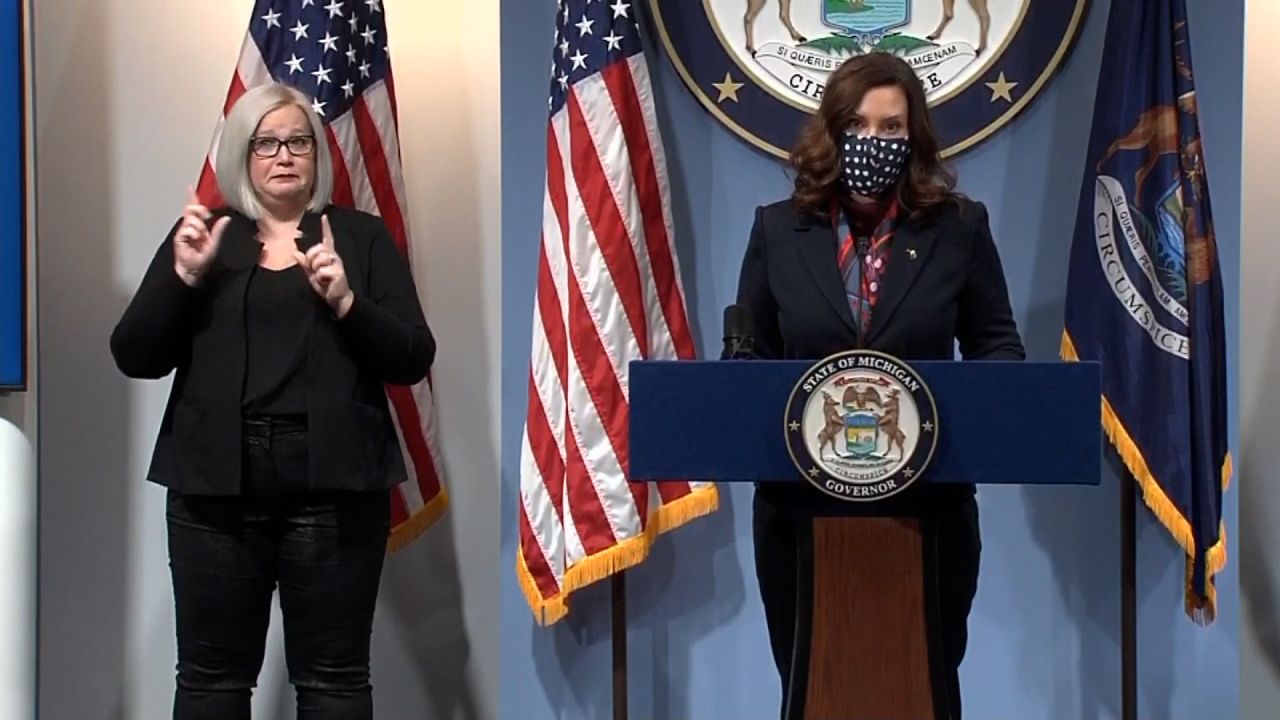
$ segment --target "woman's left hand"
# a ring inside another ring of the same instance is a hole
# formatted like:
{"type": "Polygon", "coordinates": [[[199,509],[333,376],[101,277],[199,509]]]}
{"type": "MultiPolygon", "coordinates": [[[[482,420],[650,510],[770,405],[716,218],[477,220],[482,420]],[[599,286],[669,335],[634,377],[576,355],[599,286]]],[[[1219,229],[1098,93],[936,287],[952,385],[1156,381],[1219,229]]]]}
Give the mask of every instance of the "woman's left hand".
{"type": "Polygon", "coordinates": [[[295,251],[295,256],[305,273],[314,291],[326,301],[340,320],[348,313],[355,298],[350,288],[343,263],[336,251],[330,225],[326,215],[321,217],[322,231],[322,242],[311,247],[305,254],[295,251]]]}

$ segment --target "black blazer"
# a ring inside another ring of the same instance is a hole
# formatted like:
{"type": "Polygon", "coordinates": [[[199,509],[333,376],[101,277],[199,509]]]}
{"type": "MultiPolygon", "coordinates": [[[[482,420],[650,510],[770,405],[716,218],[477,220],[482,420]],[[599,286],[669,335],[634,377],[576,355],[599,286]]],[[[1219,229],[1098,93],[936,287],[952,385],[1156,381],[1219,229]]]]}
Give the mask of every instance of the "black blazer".
{"type": "MultiPolygon", "coordinates": [[[[798,212],[790,199],[758,208],[741,270],[737,302],[750,308],[755,325],[755,353],[762,358],[815,359],[858,347],[880,351],[905,360],[951,360],[958,342],[963,359],[1022,360],[1025,354],[1011,310],[1003,269],[990,232],[985,205],[964,198],[935,209],[929,218],[920,222],[900,221],[891,244],[890,256],[865,341],[860,344],[837,261],[837,237],[829,215],[798,212]]],[[[973,485],[917,485],[876,505],[879,510],[916,508],[920,502],[973,496],[973,485]]],[[[849,505],[802,484],[762,484],[759,491],[777,504],[849,505]]]]}
{"type": "MultiPolygon", "coordinates": [[[[188,494],[230,495],[239,493],[241,477],[241,401],[246,362],[244,307],[249,278],[261,254],[254,221],[227,208],[213,213],[232,216],[212,266],[198,288],[187,287],[174,272],[173,240],[177,223],[159,248],[138,289],[111,336],[110,347],[120,371],[133,378],[159,378],[176,373],[147,476],[150,480],[188,494]]],[[[308,358],[306,366],[310,483],[314,489],[376,490],[394,486],[407,477],[382,384],[413,384],[424,378],[435,356],[435,342],[425,321],[409,267],[380,219],[364,212],[331,206],[325,210],[355,298],[347,315],[340,321],[318,295],[308,334],[308,358]]],[[[320,216],[308,213],[301,226],[310,237],[318,238],[320,216]]]]}

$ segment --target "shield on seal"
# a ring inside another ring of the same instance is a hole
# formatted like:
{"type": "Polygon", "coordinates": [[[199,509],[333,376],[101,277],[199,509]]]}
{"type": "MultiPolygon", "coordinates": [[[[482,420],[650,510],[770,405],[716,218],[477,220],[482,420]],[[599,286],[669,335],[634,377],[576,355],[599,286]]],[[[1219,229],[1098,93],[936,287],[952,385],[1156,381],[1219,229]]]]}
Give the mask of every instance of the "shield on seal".
{"type": "Polygon", "coordinates": [[[871,456],[876,450],[879,438],[879,424],[877,416],[873,413],[865,410],[852,411],[845,415],[845,442],[847,455],[861,458],[871,456]]]}
{"type": "Polygon", "coordinates": [[[848,35],[882,36],[890,29],[906,25],[910,19],[910,0],[819,0],[822,5],[822,19],[823,23],[848,35]]]}

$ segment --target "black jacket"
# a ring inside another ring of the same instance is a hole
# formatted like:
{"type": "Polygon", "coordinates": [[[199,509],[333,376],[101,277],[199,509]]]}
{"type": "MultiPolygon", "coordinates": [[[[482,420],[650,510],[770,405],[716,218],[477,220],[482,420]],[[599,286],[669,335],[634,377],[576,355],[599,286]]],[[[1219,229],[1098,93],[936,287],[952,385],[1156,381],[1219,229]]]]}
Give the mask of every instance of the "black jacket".
{"type": "MultiPolygon", "coordinates": [[[[161,378],[177,370],[153,453],[147,479],[188,494],[237,495],[241,479],[241,403],[246,361],[244,308],[249,279],[261,253],[253,220],[225,208],[214,216],[232,215],[212,265],[198,288],[189,288],[175,274],[172,242],[177,224],[160,246],[133,299],[111,335],[110,348],[120,371],[133,378],[161,378]]],[[[424,378],[435,356],[435,343],[423,315],[408,264],[380,219],[363,212],[331,206],[327,210],[337,253],[342,259],[355,300],[347,315],[339,321],[317,295],[315,315],[309,328],[306,373],[310,479],[315,489],[376,490],[394,486],[407,478],[383,384],[413,384],[424,378]]],[[[301,224],[309,236],[318,237],[319,217],[309,213],[301,224]]]]}
{"type": "MultiPolygon", "coordinates": [[[[986,209],[981,203],[961,199],[938,207],[927,220],[912,223],[903,217],[896,229],[877,304],[874,308],[865,341],[860,344],[837,261],[836,235],[828,215],[798,212],[790,199],[758,208],[741,270],[737,302],[750,308],[755,324],[755,354],[764,358],[814,360],[857,347],[880,351],[904,360],[953,360],[957,340],[963,359],[1020,360],[1026,357],[1012,313],[1002,266],[990,232],[986,209]]],[[[972,496],[973,485],[917,484],[905,492],[874,505],[881,509],[916,507],[921,500],[972,496]]],[[[765,497],[778,504],[847,505],[803,484],[761,484],[765,497]]]]}

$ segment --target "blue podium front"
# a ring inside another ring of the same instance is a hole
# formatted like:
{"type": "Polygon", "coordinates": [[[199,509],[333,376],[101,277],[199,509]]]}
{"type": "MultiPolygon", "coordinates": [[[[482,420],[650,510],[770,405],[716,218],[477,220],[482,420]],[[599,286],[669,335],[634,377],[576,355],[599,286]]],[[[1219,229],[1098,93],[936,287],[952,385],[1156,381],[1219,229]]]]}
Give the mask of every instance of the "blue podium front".
{"type": "MultiPolygon", "coordinates": [[[[1102,438],[1100,421],[1101,369],[1099,363],[931,361],[906,363],[926,382],[935,400],[939,432],[935,452],[920,482],[999,484],[1099,485],[1101,476],[1102,438]]],[[[635,481],[694,479],[724,482],[803,481],[785,443],[785,409],[798,382],[815,363],[807,361],[720,360],[714,361],[635,361],[630,364],[630,480],[635,481]]]]}
{"type": "Polygon", "coordinates": [[[886,497],[916,482],[1022,485],[1099,485],[1101,476],[1101,366],[1096,363],[966,362],[905,362],[875,353],[852,351],[817,361],[638,361],[630,363],[630,481],[695,480],[726,482],[811,482],[825,492],[852,501],[796,513],[794,578],[796,591],[794,647],[785,694],[785,720],[839,717],[843,720],[932,720],[949,717],[958,702],[948,683],[940,610],[940,540],[936,508],[908,515],[876,511],[877,492],[886,497]],[[866,513],[841,513],[836,507],[852,507],[855,500],[866,513]]]}

